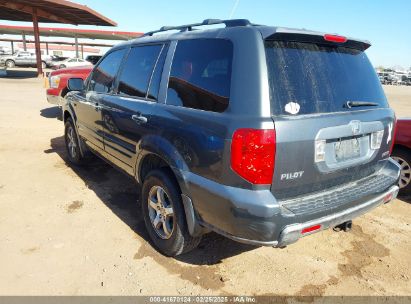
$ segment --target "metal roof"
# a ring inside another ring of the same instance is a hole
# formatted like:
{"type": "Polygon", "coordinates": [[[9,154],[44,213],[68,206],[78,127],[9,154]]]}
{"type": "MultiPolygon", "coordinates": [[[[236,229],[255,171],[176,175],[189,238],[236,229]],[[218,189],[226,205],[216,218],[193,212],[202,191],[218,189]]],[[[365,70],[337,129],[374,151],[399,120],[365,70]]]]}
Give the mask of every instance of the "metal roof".
{"type": "MultiPolygon", "coordinates": [[[[138,37],[143,34],[139,32],[109,31],[105,30],[74,29],[75,28],[61,28],[39,27],[40,36],[61,37],[73,37],[93,39],[116,40],[127,40],[132,39],[138,37]]],[[[33,35],[33,27],[29,26],[22,26],[0,25],[0,34],[21,35],[23,32],[27,35],[33,35]]]]}
{"type": "Polygon", "coordinates": [[[38,0],[34,1],[30,0],[0,0],[0,19],[16,21],[32,21],[32,17],[33,9],[37,9],[38,21],[44,23],[64,23],[77,25],[82,24],[91,25],[112,26],[116,26],[117,23],[102,15],[87,6],[64,0],[38,0]]]}

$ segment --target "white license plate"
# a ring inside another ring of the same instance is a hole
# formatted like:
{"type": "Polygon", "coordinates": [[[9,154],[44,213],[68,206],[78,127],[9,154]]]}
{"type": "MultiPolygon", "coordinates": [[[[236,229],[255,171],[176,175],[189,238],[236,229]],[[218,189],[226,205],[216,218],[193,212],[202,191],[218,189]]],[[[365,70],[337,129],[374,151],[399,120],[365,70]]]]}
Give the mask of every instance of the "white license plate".
{"type": "Polygon", "coordinates": [[[348,140],[343,140],[339,141],[334,144],[335,154],[337,161],[341,161],[356,158],[360,156],[360,145],[358,139],[350,139],[348,140]]]}

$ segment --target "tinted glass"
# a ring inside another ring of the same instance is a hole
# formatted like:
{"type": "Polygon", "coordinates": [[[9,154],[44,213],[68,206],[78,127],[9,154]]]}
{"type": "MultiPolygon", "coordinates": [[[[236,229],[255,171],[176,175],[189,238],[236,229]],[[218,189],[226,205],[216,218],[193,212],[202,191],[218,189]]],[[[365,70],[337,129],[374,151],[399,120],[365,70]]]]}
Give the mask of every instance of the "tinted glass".
{"type": "Polygon", "coordinates": [[[130,51],[123,68],[119,80],[118,92],[125,95],[145,98],[149,82],[156,62],[162,47],[162,45],[152,45],[148,46],[133,47],[130,51]]]}
{"type": "Polygon", "coordinates": [[[365,53],[354,49],[297,42],[267,41],[266,46],[267,61],[272,107],[273,114],[280,115],[321,113],[354,110],[388,106],[385,96],[377,76],[365,53]],[[377,103],[377,106],[356,108],[349,109],[346,105],[347,101],[361,101],[377,103]]]}
{"type": "Polygon", "coordinates": [[[91,91],[95,91],[99,93],[108,93],[111,89],[117,72],[121,63],[123,57],[125,53],[126,49],[121,49],[112,52],[105,57],[96,68],[93,72],[90,82],[89,89],[91,91]]]}
{"type": "Polygon", "coordinates": [[[151,80],[148,96],[148,98],[155,100],[158,100],[158,96],[161,79],[163,68],[167,53],[168,49],[168,46],[164,46],[163,50],[162,48],[161,54],[158,60],[151,80]]]}
{"type": "Polygon", "coordinates": [[[197,109],[218,112],[222,112],[228,107],[230,94],[231,74],[233,47],[231,41],[220,39],[198,39],[196,40],[185,40],[179,41],[175,52],[168,86],[167,99],[167,103],[180,106],[197,109]]]}

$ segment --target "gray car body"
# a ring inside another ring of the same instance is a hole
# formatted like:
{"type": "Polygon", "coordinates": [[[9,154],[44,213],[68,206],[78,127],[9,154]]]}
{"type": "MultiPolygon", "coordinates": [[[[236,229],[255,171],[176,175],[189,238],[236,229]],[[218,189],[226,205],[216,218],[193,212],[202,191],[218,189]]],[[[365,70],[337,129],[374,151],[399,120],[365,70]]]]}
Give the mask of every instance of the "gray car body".
{"type": "MultiPolygon", "coordinates": [[[[394,112],[389,108],[383,108],[301,116],[297,117],[273,116],[271,111],[264,39],[277,33],[323,36],[323,33],[292,29],[261,26],[240,26],[233,27],[147,36],[117,45],[111,51],[138,45],[164,43],[169,46],[162,74],[158,102],[118,95],[115,89],[107,94],[97,94],[92,96],[86,91],[69,93],[63,106],[64,120],[70,117],[74,120],[84,149],[88,148],[141,182],[147,160],[151,157],[159,158],[171,168],[180,186],[190,234],[195,235],[212,230],[238,241],[260,245],[283,246],[295,241],[301,236],[295,236],[295,230],[320,221],[323,229],[339,224],[361,214],[382,203],[382,198],[387,192],[396,195],[395,185],[399,175],[399,168],[386,154],[389,149],[385,131],[382,149],[354,164],[358,173],[352,173],[352,164],[336,168],[313,166],[314,142],[318,136],[340,136],[352,132],[349,122],[357,120],[362,121],[362,132],[388,130],[388,125],[394,121],[394,112]],[[179,39],[217,38],[230,40],[234,47],[230,102],[227,110],[221,113],[202,111],[167,104],[167,85],[174,53],[179,39]],[[232,134],[238,128],[275,129],[277,148],[273,185],[254,185],[244,180],[230,168],[230,150],[232,134]],[[353,189],[344,201],[326,205],[317,202],[326,200],[333,192],[353,189]],[[374,188],[358,196],[362,184],[379,176],[384,177],[378,189],[374,188]],[[296,181],[282,181],[281,174],[304,171],[304,175],[296,181]],[[149,122],[143,126],[135,123],[130,117],[142,113],[149,122]],[[115,128],[107,128],[102,120],[105,112],[115,124],[115,128]],[[297,207],[306,205],[313,201],[313,209],[306,212],[297,207]]],[[[367,47],[368,41],[353,40],[367,47]]]]}
{"type": "MultiPolygon", "coordinates": [[[[8,55],[0,57],[0,61],[3,65],[7,64],[5,63],[10,60],[14,62],[15,66],[35,66],[36,64],[36,55],[32,53],[28,52],[17,52],[12,55],[8,55]]],[[[42,58],[42,62],[43,62],[48,66],[50,65],[51,61],[51,57],[43,55],[42,58]]]]}

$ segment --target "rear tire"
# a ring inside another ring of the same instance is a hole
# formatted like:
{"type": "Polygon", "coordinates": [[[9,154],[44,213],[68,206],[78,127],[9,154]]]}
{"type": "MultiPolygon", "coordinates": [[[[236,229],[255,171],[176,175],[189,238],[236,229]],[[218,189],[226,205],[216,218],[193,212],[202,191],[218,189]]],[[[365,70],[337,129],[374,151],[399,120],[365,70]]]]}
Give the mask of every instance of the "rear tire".
{"type": "Polygon", "coordinates": [[[15,67],[15,62],[12,60],[7,60],[6,63],[5,63],[8,68],[11,68],[15,67]]]}
{"type": "Polygon", "coordinates": [[[42,68],[43,69],[47,68],[47,64],[43,61],[41,64],[42,68]]]}
{"type": "Polygon", "coordinates": [[[393,152],[391,157],[400,164],[401,168],[401,172],[400,176],[399,185],[400,189],[399,194],[402,195],[411,195],[411,151],[401,148],[396,148],[393,152]]]}
{"type": "Polygon", "coordinates": [[[65,141],[68,158],[70,162],[76,165],[80,165],[84,163],[85,159],[81,153],[79,142],[78,143],[78,138],[75,126],[71,118],[68,118],[65,124],[65,141]]]}
{"type": "Polygon", "coordinates": [[[196,248],[201,240],[201,237],[193,237],[189,234],[186,221],[184,208],[181,197],[181,192],[177,183],[172,175],[168,170],[162,169],[157,169],[148,173],[143,183],[142,192],[142,200],[141,200],[143,216],[148,233],[153,244],[162,254],[172,257],[188,252],[196,248]]]}

